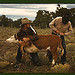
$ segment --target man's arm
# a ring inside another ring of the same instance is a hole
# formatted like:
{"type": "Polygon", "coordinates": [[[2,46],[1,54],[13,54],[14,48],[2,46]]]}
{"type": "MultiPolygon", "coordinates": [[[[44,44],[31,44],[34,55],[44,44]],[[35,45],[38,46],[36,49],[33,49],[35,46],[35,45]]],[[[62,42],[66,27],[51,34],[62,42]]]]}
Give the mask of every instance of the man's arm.
{"type": "Polygon", "coordinates": [[[35,30],[31,25],[30,28],[32,37],[27,38],[23,38],[24,41],[26,42],[30,40],[33,41],[38,40],[38,36],[36,31],[35,30]]]}
{"type": "Polygon", "coordinates": [[[55,23],[57,18],[56,18],[51,22],[49,23],[49,27],[55,32],[57,33],[55,34],[65,35],[63,33],[59,33],[61,32],[55,28],[55,23]]]}
{"type": "Polygon", "coordinates": [[[57,30],[54,25],[55,25],[56,17],[54,20],[49,23],[49,27],[54,31],[58,31],[57,30]]]}
{"type": "Polygon", "coordinates": [[[65,34],[60,32],[60,31],[55,28],[55,23],[57,18],[55,18],[50,24],[49,22],[49,27],[55,32],[57,33],[55,34],[58,34],[62,36],[66,35],[65,34]]]}
{"type": "Polygon", "coordinates": [[[73,32],[73,28],[72,27],[71,22],[69,22],[69,26],[67,34],[66,32],[65,35],[69,35],[73,32]]]}

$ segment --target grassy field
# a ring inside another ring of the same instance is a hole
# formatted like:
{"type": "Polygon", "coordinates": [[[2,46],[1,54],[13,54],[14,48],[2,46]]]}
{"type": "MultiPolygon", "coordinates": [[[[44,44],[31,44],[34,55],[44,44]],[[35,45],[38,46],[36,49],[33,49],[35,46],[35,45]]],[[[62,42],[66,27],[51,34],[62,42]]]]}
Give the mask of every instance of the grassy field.
{"type": "MultiPolygon", "coordinates": [[[[22,63],[18,65],[20,66],[17,68],[16,69],[13,65],[9,64],[16,61],[15,57],[16,59],[16,56],[18,48],[17,44],[13,44],[13,43],[10,44],[5,42],[5,40],[14,34],[18,32],[19,28],[9,28],[7,27],[3,28],[5,27],[0,27],[0,73],[75,73],[75,28],[72,30],[74,30],[72,35],[70,36],[66,36],[65,38],[66,42],[67,56],[66,54],[67,59],[67,63],[69,64],[66,64],[62,65],[60,61],[60,56],[59,56],[57,62],[60,64],[58,64],[53,67],[51,67],[51,65],[48,59],[49,58],[44,56],[45,52],[41,52],[37,54],[39,54],[39,58],[40,60],[41,66],[35,66],[30,59],[30,57],[28,54],[27,56],[22,58],[22,63]]],[[[47,34],[51,34],[51,32],[50,28],[46,29],[36,29],[37,33],[40,34],[46,35],[47,34]]],[[[59,54],[59,52],[57,53],[59,54]]]]}

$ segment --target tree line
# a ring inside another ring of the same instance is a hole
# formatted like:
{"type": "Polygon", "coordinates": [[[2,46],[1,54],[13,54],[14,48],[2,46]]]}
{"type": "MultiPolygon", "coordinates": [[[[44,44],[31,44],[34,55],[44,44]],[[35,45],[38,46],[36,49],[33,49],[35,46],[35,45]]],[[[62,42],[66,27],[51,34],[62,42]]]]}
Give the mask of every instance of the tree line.
{"type": "MultiPolygon", "coordinates": [[[[51,22],[55,17],[62,16],[63,11],[64,12],[68,13],[69,10],[70,14],[70,20],[72,24],[73,27],[75,27],[75,8],[73,8],[69,9],[61,7],[58,3],[58,7],[57,7],[55,12],[50,12],[46,10],[38,10],[37,14],[34,21],[33,20],[33,24],[35,27],[44,28],[48,28],[49,26],[49,22],[51,22]]],[[[19,28],[21,23],[21,19],[23,18],[18,19],[14,21],[13,20],[9,18],[4,15],[0,16],[0,26],[3,27],[15,27],[19,28]]]]}
{"type": "Polygon", "coordinates": [[[3,15],[1,16],[0,17],[0,26],[3,27],[15,27],[19,28],[21,23],[21,19],[20,19],[13,21],[13,20],[9,18],[4,15],[3,15]]]}
{"type": "Polygon", "coordinates": [[[55,18],[59,16],[62,16],[64,14],[62,13],[67,13],[68,14],[69,12],[70,16],[69,14],[70,20],[71,22],[73,27],[75,27],[75,8],[73,8],[69,9],[61,7],[58,3],[58,7],[57,7],[55,12],[51,12],[44,10],[40,10],[38,11],[34,21],[34,23],[37,27],[41,28],[45,28],[49,27],[49,23],[55,18]]]}

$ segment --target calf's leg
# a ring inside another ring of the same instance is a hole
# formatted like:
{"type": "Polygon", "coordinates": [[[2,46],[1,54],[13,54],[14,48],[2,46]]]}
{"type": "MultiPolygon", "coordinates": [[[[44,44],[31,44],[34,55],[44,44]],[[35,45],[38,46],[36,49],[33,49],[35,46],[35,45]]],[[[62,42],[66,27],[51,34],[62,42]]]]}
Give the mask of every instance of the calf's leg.
{"type": "Polygon", "coordinates": [[[47,55],[48,57],[50,62],[52,62],[52,56],[53,58],[51,51],[49,50],[47,51],[47,55]]]}
{"type": "Polygon", "coordinates": [[[19,46],[17,53],[16,60],[17,62],[21,62],[22,54],[19,46]]]}
{"type": "Polygon", "coordinates": [[[57,49],[53,49],[51,50],[53,58],[52,62],[52,66],[55,65],[58,55],[57,53],[57,49]],[[52,50],[53,50],[53,51],[52,52],[52,50]]]}

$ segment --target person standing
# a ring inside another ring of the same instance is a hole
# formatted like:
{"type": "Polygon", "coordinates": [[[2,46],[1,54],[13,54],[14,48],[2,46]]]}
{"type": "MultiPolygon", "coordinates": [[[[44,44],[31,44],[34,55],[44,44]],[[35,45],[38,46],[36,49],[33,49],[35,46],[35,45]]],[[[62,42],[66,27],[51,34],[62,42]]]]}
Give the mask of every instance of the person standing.
{"type": "MultiPolygon", "coordinates": [[[[73,30],[70,20],[70,12],[65,12],[63,13],[62,11],[62,16],[61,17],[57,17],[49,23],[49,27],[52,29],[52,33],[53,35],[57,35],[61,37],[62,41],[62,45],[64,49],[64,53],[62,57],[61,55],[61,63],[64,64],[66,63],[66,46],[64,36],[66,36],[70,35],[73,31],[73,30]]],[[[52,59],[52,55],[49,56],[50,60],[52,59]]]]}

